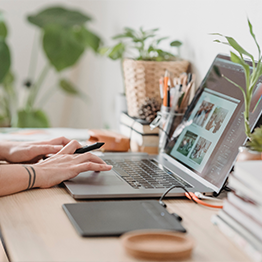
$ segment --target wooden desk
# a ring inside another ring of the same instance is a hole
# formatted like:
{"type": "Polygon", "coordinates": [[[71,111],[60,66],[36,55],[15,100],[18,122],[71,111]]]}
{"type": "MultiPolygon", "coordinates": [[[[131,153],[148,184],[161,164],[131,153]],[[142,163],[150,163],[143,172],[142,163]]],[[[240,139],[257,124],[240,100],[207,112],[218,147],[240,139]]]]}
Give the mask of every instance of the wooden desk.
{"type": "MultiPolygon", "coordinates": [[[[121,262],[130,261],[138,261],[127,255],[121,245],[119,238],[114,237],[104,238],[83,238],[79,236],[73,227],[62,209],[62,203],[72,203],[77,202],[62,188],[56,187],[51,189],[36,189],[0,198],[0,224],[2,233],[9,257],[11,261],[93,261],[117,261],[121,262]]],[[[217,212],[217,210],[206,208],[195,204],[185,199],[174,199],[166,201],[169,211],[174,211],[183,217],[183,224],[188,231],[188,235],[192,236],[195,240],[196,244],[192,257],[189,261],[249,261],[249,259],[211,223],[211,216],[217,212]]]]}

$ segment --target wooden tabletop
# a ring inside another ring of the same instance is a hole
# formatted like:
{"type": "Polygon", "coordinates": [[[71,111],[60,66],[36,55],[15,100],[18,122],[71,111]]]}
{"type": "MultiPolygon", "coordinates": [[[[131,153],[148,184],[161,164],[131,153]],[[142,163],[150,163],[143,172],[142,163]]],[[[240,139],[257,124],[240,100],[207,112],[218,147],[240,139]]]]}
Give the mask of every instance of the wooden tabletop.
{"type": "MultiPolygon", "coordinates": [[[[2,234],[10,261],[64,261],[115,261],[127,262],[137,260],[127,255],[124,250],[118,237],[88,238],[80,237],[72,225],[62,209],[62,204],[76,202],[66,191],[64,188],[56,187],[49,189],[35,189],[0,198],[0,225],[2,234]]],[[[188,231],[187,235],[192,236],[196,244],[191,259],[184,261],[249,261],[248,257],[243,253],[214,226],[211,222],[212,215],[216,214],[217,210],[197,205],[185,199],[174,199],[165,201],[168,206],[169,212],[175,212],[183,217],[183,225],[188,231]]],[[[5,261],[0,248],[0,261],[5,261]]]]}

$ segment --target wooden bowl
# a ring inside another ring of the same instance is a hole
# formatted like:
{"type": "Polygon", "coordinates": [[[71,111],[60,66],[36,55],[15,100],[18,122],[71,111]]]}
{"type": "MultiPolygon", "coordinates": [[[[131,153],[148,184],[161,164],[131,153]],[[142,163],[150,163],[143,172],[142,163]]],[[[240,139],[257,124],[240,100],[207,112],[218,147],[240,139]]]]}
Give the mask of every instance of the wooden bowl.
{"type": "Polygon", "coordinates": [[[133,257],[142,259],[162,261],[183,259],[188,257],[191,255],[194,245],[194,241],[190,238],[180,233],[176,233],[171,231],[156,231],[158,230],[150,231],[139,231],[135,231],[129,232],[121,236],[121,240],[124,247],[127,253],[133,257]]]}

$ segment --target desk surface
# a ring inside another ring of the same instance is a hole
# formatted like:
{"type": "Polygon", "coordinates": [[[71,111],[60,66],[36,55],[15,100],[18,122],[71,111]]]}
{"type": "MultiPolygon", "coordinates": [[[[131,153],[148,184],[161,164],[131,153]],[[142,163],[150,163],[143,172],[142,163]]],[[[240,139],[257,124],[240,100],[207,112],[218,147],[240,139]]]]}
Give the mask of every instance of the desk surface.
{"type": "MultiPolygon", "coordinates": [[[[73,227],[62,209],[62,204],[76,202],[66,191],[64,188],[55,187],[50,189],[36,189],[0,198],[0,224],[2,233],[9,257],[11,261],[93,261],[137,261],[127,255],[121,245],[119,238],[114,237],[102,238],[83,238],[79,236],[73,227]]],[[[188,231],[187,234],[193,237],[196,243],[192,257],[189,261],[249,261],[249,259],[211,223],[211,217],[218,211],[213,209],[203,207],[195,204],[185,199],[174,199],[166,201],[169,211],[175,212],[183,217],[183,224],[188,231]]]]}

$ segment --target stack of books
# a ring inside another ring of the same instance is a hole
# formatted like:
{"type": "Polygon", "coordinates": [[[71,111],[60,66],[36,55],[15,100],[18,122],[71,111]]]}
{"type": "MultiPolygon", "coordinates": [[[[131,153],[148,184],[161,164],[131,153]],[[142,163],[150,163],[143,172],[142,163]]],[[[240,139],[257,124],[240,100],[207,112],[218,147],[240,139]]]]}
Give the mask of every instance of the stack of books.
{"type": "Polygon", "coordinates": [[[158,152],[159,138],[159,129],[157,128],[151,130],[149,125],[150,123],[146,121],[136,118],[129,116],[126,112],[122,112],[120,116],[120,123],[119,127],[120,129],[120,133],[126,136],[130,139],[130,147],[132,152],[145,152],[151,154],[157,154],[158,152]]]}
{"type": "Polygon", "coordinates": [[[234,173],[229,176],[229,186],[233,191],[229,193],[224,203],[223,208],[219,213],[212,218],[213,223],[217,225],[221,231],[231,239],[254,261],[262,261],[262,161],[245,161],[236,163],[234,173]]]}

